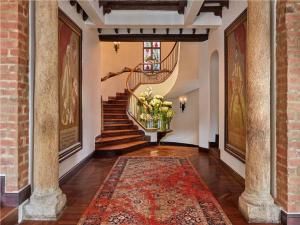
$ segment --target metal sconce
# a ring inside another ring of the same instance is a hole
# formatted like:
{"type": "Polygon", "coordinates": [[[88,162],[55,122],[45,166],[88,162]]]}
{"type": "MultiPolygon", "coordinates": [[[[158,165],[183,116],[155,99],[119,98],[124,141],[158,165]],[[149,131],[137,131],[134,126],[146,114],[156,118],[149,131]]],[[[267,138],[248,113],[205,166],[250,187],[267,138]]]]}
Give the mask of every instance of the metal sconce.
{"type": "Polygon", "coordinates": [[[114,48],[114,49],[116,53],[117,54],[120,47],[120,42],[113,42],[114,48]]]}
{"type": "Polygon", "coordinates": [[[184,112],[186,106],[187,98],[185,97],[180,97],[179,99],[180,105],[180,109],[181,107],[182,112],[184,112]]]}

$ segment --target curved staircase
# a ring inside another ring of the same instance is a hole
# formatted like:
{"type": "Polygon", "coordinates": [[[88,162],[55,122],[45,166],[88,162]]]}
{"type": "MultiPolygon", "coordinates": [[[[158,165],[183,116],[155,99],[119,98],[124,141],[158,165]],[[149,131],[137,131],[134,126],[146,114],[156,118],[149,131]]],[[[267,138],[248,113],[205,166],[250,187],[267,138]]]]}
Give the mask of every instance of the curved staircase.
{"type": "Polygon", "coordinates": [[[129,96],[129,92],[125,91],[124,93],[117,93],[116,96],[108,98],[108,101],[104,101],[102,105],[103,111],[103,128],[101,136],[97,138],[95,143],[96,147],[96,151],[110,153],[114,153],[119,154],[130,151],[138,149],[149,145],[150,137],[146,136],[143,130],[138,130],[138,128],[128,117],[126,113],[127,105],[129,96]]]}
{"type": "MultiPolygon", "coordinates": [[[[139,120],[138,107],[138,103],[143,104],[139,99],[134,92],[140,85],[147,84],[158,84],[167,80],[174,70],[177,64],[178,58],[178,43],[175,43],[172,49],[166,58],[163,59],[160,63],[161,67],[161,71],[153,71],[149,73],[149,71],[144,71],[144,63],[138,64],[135,68],[131,69],[126,81],[126,90],[122,93],[118,93],[113,97],[108,97],[108,101],[102,102],[102,114],[103,128],[100,137],[96,137],[95,146],[96,153],[107,154],[120,154],[148,146],[150,143],[150,137],[145,135],[144,130],[149,131],[154,129],[156,132],[157,128],[146,128],[139,120]],[[137,124],[136,126],[131,119],[129,119],[128,115],[144,129],[139,131],[137,124]]],[[[118,73],[112,76],[120,75],[122,73],[118,73]]],[[[110,78],[109,77],[102,81],[102,82],[110,78]]]]}

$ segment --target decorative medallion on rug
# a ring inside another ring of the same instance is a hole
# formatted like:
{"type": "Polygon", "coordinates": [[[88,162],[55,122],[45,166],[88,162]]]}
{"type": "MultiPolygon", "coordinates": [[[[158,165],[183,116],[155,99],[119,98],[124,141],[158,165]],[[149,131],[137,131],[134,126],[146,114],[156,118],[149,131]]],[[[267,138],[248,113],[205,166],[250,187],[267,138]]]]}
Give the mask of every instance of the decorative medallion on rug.
{"type": "Polygon", "coordinates": [[[78,225],[166,225],[229,225],[231,223],[216,200],[206,186],[201,180],[193,166],[187,158],[167,157],[120,157],[112,169],[101,187],[93,199],[80,220],[78,225]]]}

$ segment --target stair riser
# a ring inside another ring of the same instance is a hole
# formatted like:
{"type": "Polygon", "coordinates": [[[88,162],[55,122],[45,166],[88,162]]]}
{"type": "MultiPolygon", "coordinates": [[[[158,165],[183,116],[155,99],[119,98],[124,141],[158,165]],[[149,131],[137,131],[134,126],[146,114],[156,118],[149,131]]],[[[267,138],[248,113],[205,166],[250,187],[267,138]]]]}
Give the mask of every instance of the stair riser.
{"type": "Polygon", "coordinates": [[[120,93],[122,92],[118,92],[117,91],[116,96],[122,95],[120,96],[128,96],[129,94],[129,92],[124,92],[120,93]]]}
{"type": "Polygon", "coordinates": [[[132,124],[134,123],[130,120],[126,121],[107,121],[105,118],[104,121],[104,125],[109,124],[132,124]]]}
{"type": "Polygon", "coordinates": [[[117,94],[116,97],[116,99],[128,100],[129,98],[129,96],[127,95],[121,94],[117,94]]]}
{"type": "Polygon", "coordinates": [[[124,129],[122,130],[126,129],[124,130],[129,129],[134,129],[132,130],[137,129],[139,128],[135,125],[121,126],[116,125],[114,126],[105,126],[104,124],[104,130],[117,130],[124,129]]]}
{"type": "Polygon", "coordinates": [[[126,110],[127,109],[127,105],[116,105],[111,104],[107,105],[103,105],[103,109],[113,109],[126,110]]]}
{"type": "Polygon", "coordinates": [[[113,101],[116,100],[123,100],[124,102],[124,100],[128,101],[128,96],[118,96],[116,97],[108,97],[108,101],[113,100],[113,101]]]}
{"type": "Polygon", "coordinates": [[[107,119],[128,119],[128,116],[126,114],[122,115],[112,115],[106,114],[108,115],[104,115],[104,120],[107,119]]]}
{"type": "Polygon", "coordinates": [[[126,135],[133,135],[144,134],[144,132],[139,130],[134,130],[130,131],[122,132],[107,134],[103,133],[102,132],[101,137],[112,137],[126,135]]]}
{"type": "Polygon", "coordinates": [[[104,108],[103,111],[105,113],[115,113],[124,114],[122,113],[126,114],[126,109],[110,109],[104,108]]]}
{"type": "Polygon", "coordinates": [[[103,103],[108,104],[114,104],[123,105],[127,105],[128,101],[126,100],[108,100],[108,101],[103,103]]]}
{"type": "Polygon", "coordinates": [[[112,145],[117,144],[121,144],[128,143],[134,141],[141,141],[145,140],[146,137],[145,136],[142,136],[138,137],[128,138],[124,139],[115,141],[99,142],[96,142],[96,148],[99,147],[109,146],[112,145]]]}

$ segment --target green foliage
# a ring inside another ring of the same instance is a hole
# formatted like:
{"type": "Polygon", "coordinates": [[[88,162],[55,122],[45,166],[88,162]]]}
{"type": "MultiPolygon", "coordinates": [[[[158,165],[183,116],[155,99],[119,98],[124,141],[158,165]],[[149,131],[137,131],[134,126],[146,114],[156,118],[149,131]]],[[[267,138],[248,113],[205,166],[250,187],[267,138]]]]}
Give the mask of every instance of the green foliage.
{"type": "Polygon", "coordinates": [[[153,122],[153,127],[158,128],[158,127],[159,121],[161,125],[160,129],[162,130],[166,130],[168,125],[169,125],[175,113],[172,109],[172,102],[168,101],[165,101],[163,96],[159,95],[152,95],[152,88],[148,87],[145,92],[142,92],[139,97],[139,101],[140,100],[138,104],[139,108],[139,120],[146,123],[153,122]]]}

